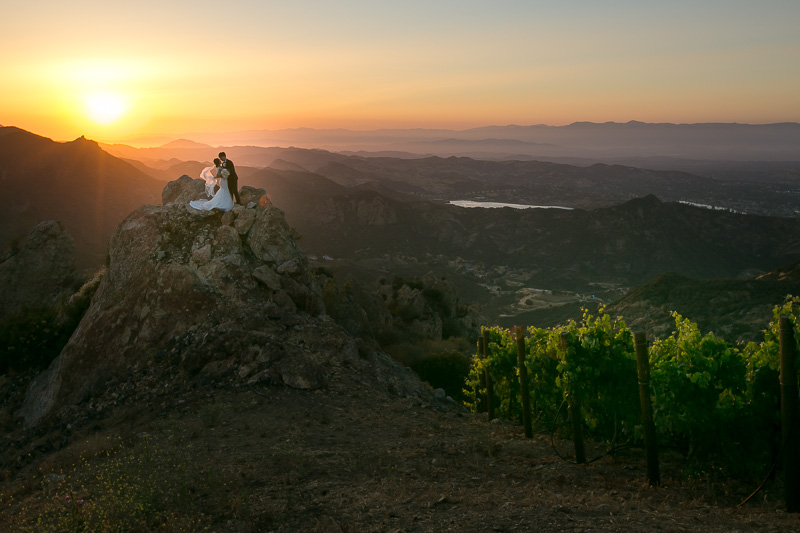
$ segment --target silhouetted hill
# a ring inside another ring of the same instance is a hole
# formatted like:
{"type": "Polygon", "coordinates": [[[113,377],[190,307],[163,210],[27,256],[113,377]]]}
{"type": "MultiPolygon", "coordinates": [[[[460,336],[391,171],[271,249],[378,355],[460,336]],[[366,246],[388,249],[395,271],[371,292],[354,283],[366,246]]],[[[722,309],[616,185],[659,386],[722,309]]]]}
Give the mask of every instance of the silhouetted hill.
{"type": "Polygon", "coordinates": [[[304,205],[306,196],[321,198],[334,195],[348,194],[348,189],[320,175],[311,172],[292,170],[282,170],[267,168],[254,173],[246,180],[246,184],[255,187],[265,189],[275,203],[283,209],[295,210],[297,206],[304,205]]]}
{"type": "MultiPolygon", "coordinates": [[[[796,217],[800,210],[800,162],[715,162],[680,159],[672,156],[617,158],[629,165],[595,163],[590,159],[564,158],[558,162],[533,160],[522,153],[516,159],[513,151],[504,153],[501,160],[492,160],[491,154],[477,149],[483,141],[447,139],[436,141],[442,144],[457,142],[476,149],[465,151],[473,157],[437,156],[368,157],[338,153],[320,149],[238,146],[223,148],[238,167],[271,168],[315,172],[347,187],[380,182],[386,189],[434,200],[480,200],[539,205],[559,205],[589,209],[614,205],[633,198],[654,194],[665,201],[682,201],[751,213],[796,217]],[[653,163],[657,169],[648,168],[647,163],[653,163]]],[[[149,167],[163,169],[175,164],[172,159],[209,161],[220,148],[190,143],[186,148],[182,143],[155,148],[137,149],[116,145],[104,147],[112,154],[141,161],[149,167]]],[[[507,139],[489,138],[489,145],[500,143],[507,139]]],[[[176,174],[165,179],[176,179],[176,174]]]]}
{"type": "Polygon", "coordinates": [[[501,159],[510,153],[529,158],[544,159],[556,157],[581,158],[590,163],[636,157],[666,157],[701,160],[759,161],[800,161],[800,123],[761,124],[757,125],[728,123],[684,124],[657,124],[632,121],[627,123],[602,123],[578,122],[564,126],[526,125],[489,126],[463,130],[415,129],[390,129],[369,131],[298,129],[199,134],[193,135],[194,140],[219,145],[252,144],[262,146],[288,146],[318,148],[336,151],[354,151],[411,152],[417,154],[435,154],[443,157],[484,152],[484,158],[501,159]]]}
{"type": "Polygon", "coordinates": [[[306,171],[305,169],[295,163],[288,162],[281,159],[275,159],[268,167],[278,170],[306,171]]]}
{"type": "Polygon", "coordinates": [[[101,148],[116,157],[127,159],[134,159],[142,162],[151,167],[159,167],[158,162],[164,162],[174,159],[178,161],[211,161],[220,150],[208,145],[184,139],[179,139],[158,147],[148,148],[137,148],[122,144],[100,144],[101,148]]]}
{"type": "Polygon", "coordinates": [[[261,168],[268,166],[286,151],[293,152],[292,148],[248,146],[221,146],[213,147],[209,145],[186,140],[179,140],[158,147],[138,148],[122,144],[101,144],[102,148],[114,156],[126,159],[135,159],[153,168],[165,168],[165,162],[175,160],[172,164],[183,161],[212,161],[220,151],[225,151],[228,157],[236,163],[238,175],[238,169],[245,166],[261,168]]]}
{"type": "Polygon", "coordinates": [[[619,165],[597,164],[585,166],[530,160],[489,161],[463,157],[429,157],[413,159],[390,157],[367,157],[349,156],[318,150],[293,149],[280,154],[281,159],[322,175],[346,186],[375,182],[395,191],[433,200],[475,200],[538,205],[556,205],[589,209],[614,205],[633,198],[654,194],[665,201],[682,201],[751,213],[790,216],[800,214],[800,167],[763,165],[733,166],[700,166],[707,175],[701,176],[682,171],[656,170],[619,165]]]}
{"type": "Polygon", "coordinates": [[[78,268],[100,265],[104,261],[110,236],[121,220],[140,205],[159,203],[163,184],[125,162],[106,153],[94,142],[81,137],[71,142],[59,143],[14,127],[0,128],[0,177],[5,198],[10,199],[0,214],[0,249],[4,249],[42,220],[50,219],[59,220],[75,239],[78,268]]]}
{"type": "MultiPolygon", "coordinates": [[[[798,261],[793,263],[783,266],[771,272],[761,275],[756,279],[771,281],[788,281],[800,283],[800,261],[798,261]]],[[[799,290],[797,294],[800,294],[799,290]]]]}
{"type": "Polygon", "coordinates": [[[376,191],[342,187],[316,174],[268,169],[254,176],[250,185],[266,189],[276,204],[286,211],[288,221],[304,235],[303,246],[314,254],[348,258],[400,254],[421,258],[429,254],[530,270],[536,283],[565,286],[578,280],[634,285],[671,270],[692,277],[733,278],[752,272],[764,272],[800,258],[800,228],[795,219],[757,216],[710,210],[678,203],[665,203],[651,195],[611,207],[593,210],[519,209],[471,209],[401,197],[391,198],[376,191]]]}
{"type": "Polygon", "coordinates": [[[786,295],[800,295],[800,280],[776,280],[776,271],[757,279],[749,280],[724,280],[693,279],[673,273],[664,274],[632,290],[623,298],[608,307],[609,314],[622,316],[631,328],[646,330],[649,336],[662,338],[670,334],[675,328],[675,320],[670,314],[674,311],[697,324],[703,333],[711,332],[730,341],[763,341],[763,332],[772,318],[772,309],[783,302],[786,295]]]}

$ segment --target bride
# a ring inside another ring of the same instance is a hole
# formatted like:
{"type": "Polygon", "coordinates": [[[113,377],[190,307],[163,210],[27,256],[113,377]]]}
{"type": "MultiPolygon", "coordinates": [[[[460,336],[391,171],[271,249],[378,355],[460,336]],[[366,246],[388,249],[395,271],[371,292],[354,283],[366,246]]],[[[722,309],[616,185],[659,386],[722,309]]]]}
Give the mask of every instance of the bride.
{"type": "Polygon", "coordinates": [[[201,172],[201,176],[206,182],[206,194],[212,197],[208,200],[194,200],[189,202],[189,205],[196,210],[209,211],[216,209],[223,211],[230,211],[233,207],[233,198],[228,187],[228,181],[229,171],[221,167],[221,160],[215,157],[213,167],[207,167],[201,172]],[[219,187],[218,191],[214,194],[214,188],[218,181],[219,187]]]}

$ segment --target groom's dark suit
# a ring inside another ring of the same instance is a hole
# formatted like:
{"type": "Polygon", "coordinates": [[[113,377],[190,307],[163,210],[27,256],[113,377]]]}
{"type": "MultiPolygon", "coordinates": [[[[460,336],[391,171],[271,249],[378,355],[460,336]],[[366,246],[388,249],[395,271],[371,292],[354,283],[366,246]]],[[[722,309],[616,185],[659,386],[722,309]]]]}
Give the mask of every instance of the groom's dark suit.
{"type": "Polygon", "coordinates": [[[238,177],[236,173],[234,164],[231,160],[227,159],[222,163],[222,167],[229,171],[228,182],[228,186],[231,193],[236,203],[241,204],[238,189],[238,177]]]}

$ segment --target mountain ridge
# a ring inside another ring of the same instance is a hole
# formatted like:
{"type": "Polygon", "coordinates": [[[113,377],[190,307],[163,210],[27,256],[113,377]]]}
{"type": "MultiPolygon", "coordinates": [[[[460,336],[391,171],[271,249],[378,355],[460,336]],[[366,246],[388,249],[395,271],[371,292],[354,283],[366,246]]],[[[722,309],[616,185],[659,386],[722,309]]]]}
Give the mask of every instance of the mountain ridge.
{"type": "Polygon", "coordinates": [[[158,201],[163,184],[123,161],[102,150],[97,142],[81,137],[62,144],[17,128],[1,128],[0,133],[3,141],[0,145],[0,169],[4,190],[8,197],[21,199],[0,212],[0,247],[4,249],[15,239],[24,235],[34,226],[43,220],[56,219],[63,223],[75,240],[79,269],[102,264],[111,234],[119,221],[138,206],[158,201]]]}
{"type": "MultiPolygon", "coordinates": [[[[550,157],[581,157],[597,159],[642,156],[668,156],[709,160],[755,160],[800,161],[800,124],[793,122],[762,124],[721,123],[717,122],[689,124],[629,122],[625,123],[611,122],[604,123],[578,122],[563,126],[531,125],[484,126],[460,130],[430,128],[358,130],[298,128],[278,130],[252,130],[222,134],[213,132],[184,134],[185,137],[215,145],[254,144],[264,146],[285,145],[354,151],[373,148],[379,151],[422,151],[447,156],[453,152],[437,151],[435,141],[450,138],[473,141],[491,137],[551,145],[550,150],[542,150],[543,146],[530,146],[527,156],[550,157]]],[[[495,159],[513,151],[513,145],[496,153],[495,159]]]]}

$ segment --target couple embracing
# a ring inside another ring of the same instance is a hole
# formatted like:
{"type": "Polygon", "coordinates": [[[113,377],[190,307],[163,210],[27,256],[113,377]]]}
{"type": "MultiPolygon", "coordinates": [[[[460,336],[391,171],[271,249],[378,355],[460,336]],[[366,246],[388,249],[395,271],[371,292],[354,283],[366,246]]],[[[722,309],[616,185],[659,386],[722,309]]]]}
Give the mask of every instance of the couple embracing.
{"type": "Polygon", "coordinates": [[[214,166],[203,169],[201,176],[206,182],[206,194],[212,198],[208,200],[195,200],[188,203],[192,208],[203,211],[210,211],[214,209],[225,211],[230,211],[235,203],[241,204],[238,191],[238,178],[233,162],[227,159],[225,152],[220,152],[219,157],[214,159],[214,166]],[[220,188],[214,193],[214,189],[217,184],[220,188]]]}

